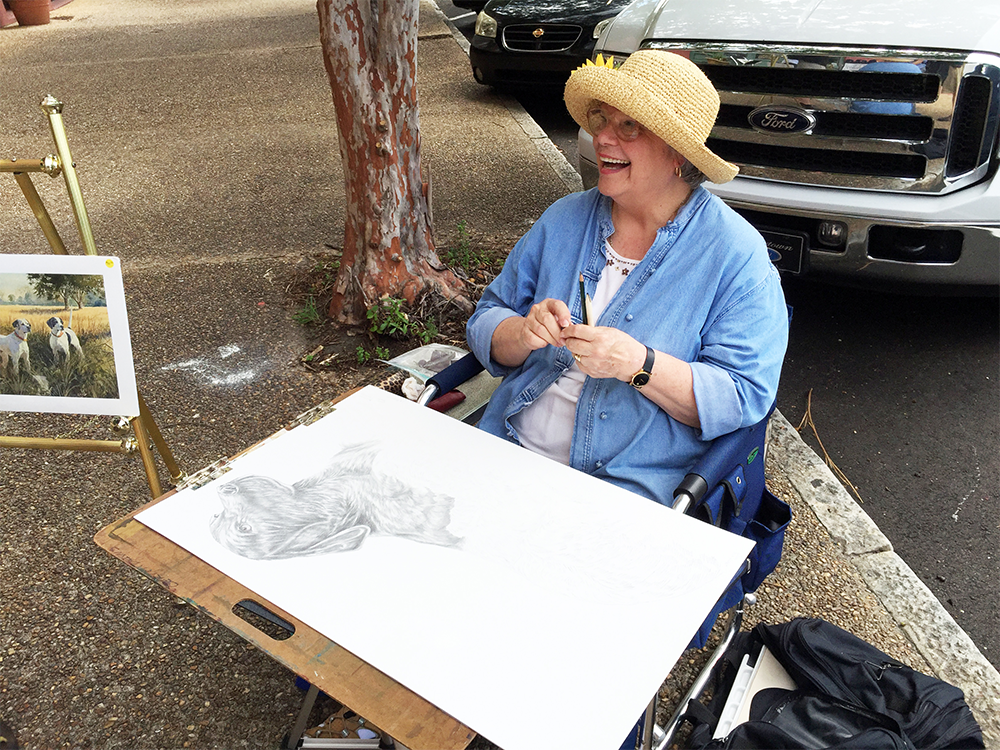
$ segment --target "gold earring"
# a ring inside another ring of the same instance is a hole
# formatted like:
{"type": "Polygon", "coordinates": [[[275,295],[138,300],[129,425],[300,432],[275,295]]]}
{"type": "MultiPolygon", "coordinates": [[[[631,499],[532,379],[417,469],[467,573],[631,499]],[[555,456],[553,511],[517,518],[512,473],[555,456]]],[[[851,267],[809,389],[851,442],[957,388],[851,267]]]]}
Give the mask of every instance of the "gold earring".
{"type": "Polygon", "coordinates": [[[681,165],[676,165],[674,171],[675,176],[679,178],[681,177],[681,165]]]}

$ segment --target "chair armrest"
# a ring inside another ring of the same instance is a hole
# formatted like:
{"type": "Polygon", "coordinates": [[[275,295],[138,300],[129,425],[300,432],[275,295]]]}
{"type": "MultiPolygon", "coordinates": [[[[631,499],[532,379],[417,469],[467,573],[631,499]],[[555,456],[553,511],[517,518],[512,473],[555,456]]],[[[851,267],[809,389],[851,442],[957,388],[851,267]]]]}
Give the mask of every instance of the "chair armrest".
{"type": "Polygon", "coordinates": [[[715,439],[710,448],[678,485],[674,492],[674,508],[690,515],[704,498],[709,489],[716,487],[738,465],[752,463],[754,450],[762,452],[767,425],[775,406],[773,405],[766,415],[759,423],[739,429],[715,439]]]}
{"type": "Polygon", "coordinates": [[[449,392],[470,379],[482,371],[484,367],[473,354],[469,353],[449,366],[444,370],[428,380],[423,391],[417,400],[418,404],[425,405],[438,396],[449,392]]]}

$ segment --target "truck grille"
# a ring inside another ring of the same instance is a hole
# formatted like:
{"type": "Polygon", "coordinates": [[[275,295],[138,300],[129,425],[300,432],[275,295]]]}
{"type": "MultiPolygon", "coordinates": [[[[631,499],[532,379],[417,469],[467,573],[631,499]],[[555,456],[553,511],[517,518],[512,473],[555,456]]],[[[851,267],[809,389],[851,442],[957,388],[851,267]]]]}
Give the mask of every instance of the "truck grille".
{"type": "Polygon", "coordinates": [[[790,182],[888,191],[948,193],[979,181],[996,167],[1000,104],[1000,57],[984,54],[834,48],[691,44],[653,41],[643,47],[665,49],[686,55],[704,71],[721,95],[720,113],[707,145],[720,156],[739,165],[743,176],[790,182]],[[751,113],[762,107],[801,113],[794,132],[769,132],[751,124],[751,113]]]}
{"type": "Polygon", "coordinates": [[[582,27],[578,25],[564,24],[535,24],[533,25],[512,25],[504,28],[502,37],[504,46],[508,49],[515,51],[536,52],[556,52],[570,49],[579,38],[582,32],[582,27]]]}

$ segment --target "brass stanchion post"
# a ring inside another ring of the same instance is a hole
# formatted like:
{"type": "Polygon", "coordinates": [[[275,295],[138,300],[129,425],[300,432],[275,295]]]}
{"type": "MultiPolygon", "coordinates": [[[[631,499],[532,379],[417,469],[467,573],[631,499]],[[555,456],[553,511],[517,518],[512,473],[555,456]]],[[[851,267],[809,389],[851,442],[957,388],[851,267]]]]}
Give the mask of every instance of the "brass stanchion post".
{"type": "Polygon", "coordinates": [[[63,103],[51,95],[47,95],[40,104],[41,108],[47,115],[70,200],[83,247],[86,254],[97,255],[97,251],[69,147],[61,114],[63,103]]]}
{"type": "Polygon", "coordinates": [[[141,417],[133,417],[130,421],[136,436],[136,440],[148,483],[154,499],[161,495],[162,491],[155,465],[153,454],[149,444],[150,440],[141,417]]]}
{"type": "MultiPolygon", "coordinates": [[[[39,105],[48,118],[57,153],[40,159],[0,159],[0,173],[12,173],[55,254],[68,255],[64,244],[30,177],[31,172],[43,172],[53,177],[63,174],[77,227],[85,253],[89,255],[98,255],[69,147],[62,118],[62,102],[48,94],[39,105]]],[[[15,437],[0,436],[0,447],[51,450],[65,450],[130,453],[137,448],[143,463],[147,481],[154,498],[163,494],[154,460],[153,445],[158,450],[175,484],[179,483],[186,476],[179,467],[145,403],[138,393],[139,415],[120,419],[120,426],[114,428],[120,433],[131,427],[135,434],[135,446],[131,439],[109,440],[15,437]]]]}

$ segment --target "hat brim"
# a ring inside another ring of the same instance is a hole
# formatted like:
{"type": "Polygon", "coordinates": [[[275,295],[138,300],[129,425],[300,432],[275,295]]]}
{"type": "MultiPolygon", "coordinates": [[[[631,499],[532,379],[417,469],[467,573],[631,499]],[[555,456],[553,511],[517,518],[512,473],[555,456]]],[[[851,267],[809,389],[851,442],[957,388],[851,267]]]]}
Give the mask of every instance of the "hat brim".
{"type": "Polygon", "coordinates": [[[597,65],[588,65],[574,70],[565,88],[564,97],[567,109],[577,124],[590,134],[587,114],[593,101],[606,103],[635,119],[648,130],[655,134],[702,171],[711,182],[719,184],[732,180],[739,171],[738,167],[720,158],[693,135],[680,117],[653,92],[647,90],[644,82],[620,70],[597,65]]]}

